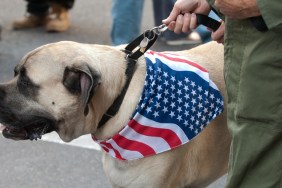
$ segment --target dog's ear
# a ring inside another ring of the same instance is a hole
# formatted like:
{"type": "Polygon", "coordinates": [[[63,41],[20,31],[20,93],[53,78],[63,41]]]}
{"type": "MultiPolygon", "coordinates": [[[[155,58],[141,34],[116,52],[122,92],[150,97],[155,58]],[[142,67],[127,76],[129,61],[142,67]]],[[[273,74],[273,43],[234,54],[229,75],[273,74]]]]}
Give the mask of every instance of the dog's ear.
{"type": "Polygon", "coordinates": [[[88,113],[88,103],[92,97],[93,93],[101,81],[101,77],[99,73],[90,69],[87,63],[81,62],[75,64],[70,67],[66,67],[64,73],[63,80],[63,84],[71,93],[76,95],[80,94],[81,95],[84,111],[85,117],[88,113]]]}

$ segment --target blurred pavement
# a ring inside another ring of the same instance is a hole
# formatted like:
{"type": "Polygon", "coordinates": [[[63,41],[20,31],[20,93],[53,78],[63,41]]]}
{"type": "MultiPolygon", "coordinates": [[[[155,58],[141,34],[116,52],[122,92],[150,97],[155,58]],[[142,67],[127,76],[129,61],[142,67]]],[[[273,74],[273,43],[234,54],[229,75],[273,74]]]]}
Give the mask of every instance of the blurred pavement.
{"type": "MultiPolygon", "coordinates": [[[[0,187],[13,188],[28,188],[32,187],[47,188],[110,188],[110,184],[104,174],[101,162],[101,154],[98,147],[91,139],[89,134],[69,144],[64,144],[55,133],[43,137],[45,141],[23,141],[17,142],[4,139],[0,134],[0,187]]],[[[0,82],[4,82],[13,77],[13,71],[14,67],[26,53],[43,44],[65,40],[69,40],[84,43],[93,43],[111,45],[109,36],[111,25],[111,0],[86,0],[76,1],[74,8],[70,11],[72,27],[66,32],[62,33],[46,33],[44,28],[39,28],[21,31],[13,31],[10,24],[16,19],[24,15],[26,5],[24,0],[1,0],[0,5],[1,9],[0,14],[0,25],[2,25],[2,39],[0,42],[0,82]]],[[[152,5],[150,0],[145,0],[145,4],[142,25],[142,32],[154,26],[153,19],[152,5]]],[[[185,50],[193,46],[178,46],[174,47],[168,46],[159,41],[150,49],[158,51],[169,50],[185,50]]],[[[208,188],[219,188],[224,187],[225,177],[223,177],[208,188]]]]}

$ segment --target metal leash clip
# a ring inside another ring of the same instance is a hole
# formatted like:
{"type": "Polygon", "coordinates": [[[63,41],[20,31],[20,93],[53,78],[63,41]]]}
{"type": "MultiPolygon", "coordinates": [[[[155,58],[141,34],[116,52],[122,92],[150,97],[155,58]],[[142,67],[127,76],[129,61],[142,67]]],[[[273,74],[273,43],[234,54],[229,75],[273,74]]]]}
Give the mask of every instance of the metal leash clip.
{"type": "Polygon", "coordinates": [[[154,39],[156,34],[158,36],[162,33],[166,30],[167,30],[167,26],[164,24],[161,25],[156,27],[155,27],[150,30],[147,30],[143,35],[143,40],[141,41],[139,47],[140,45],[140,50],[143,54],[145,52],[148,45],[150,41],[154,39]]]}
{"type": "Polygon", "coordinates": [[[156,34],[159,35],[168,29],[168,27],[164,24],[161,25],[153,28],[150,30],[152,31],[156,34]]]}

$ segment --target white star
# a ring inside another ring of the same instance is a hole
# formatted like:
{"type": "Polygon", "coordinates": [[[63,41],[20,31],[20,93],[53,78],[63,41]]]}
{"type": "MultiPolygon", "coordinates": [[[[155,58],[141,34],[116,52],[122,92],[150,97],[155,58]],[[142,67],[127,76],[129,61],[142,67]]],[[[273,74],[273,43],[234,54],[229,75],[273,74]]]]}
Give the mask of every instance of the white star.
{"type": "Polygon", "coordinates": [[[171,81],[174,82],[176,81],[175,76],[171,76],[171,81]]]}
{"type": "Polygon", "coordinates": [[[157,69],[157,72],[161,73],[159,72],[161,72],[161,68],[159,66],[157,69]]]}
{"type": "Polygon", "coordinates": [[[188,121],[186,119],[184,122],[185,127],[188,126],[188,121]]]}
{"type": "Polygon", "coordinates": [[[198,106],[199,109],[203,108],[203,107],[202,103],[199,103],[198,106]]]}
{"type": "Polygon", "coordinates": [[[186,117],[189,116],[189,111],[185,110],[185,113],[184,114],[186,117]]]}
{"type": "Polygon", "coordinates": [[[200,93],[203,89],[202,88],[202,86],[198,86],[198,90],[200,93]]]}
{"type": "Polygon", "coordinates": [[[212,95],[211,93],[210,98],[213,100],[215,98],[213,93],[212,95]]]}
{"type": "Polygon", "coordinates": [[[164,107],[162,111],[165,113],[168,112],[168,108],[166,107],[164,107]]]}
{"type": "Polygon", "coordinates": [[[192,81],[191,84],[192,87],[195,87],[195,85],[196,87],[195,82],[192,81]]]}
{"type": "Polygon", "coordinates": [[[181,90],[179,89],[178,88],[177,94],[180,95],[182,94],[181,90]]]}
{"type": "Polygon", "coordinates": [[[177,120],[180,121],[182,120],[182,117],[179,115],[178,114],[177,120]]]}
{"type": "Polygon", "coordinates": [[[154,78],[151,74],[149,78],[151,80],[151,82],[154,78]]]}
{"type": "Polygon", "coordinates": [[[181,98],[177,98],[179,99],[177,100],[180,105],[182,102],[183,102],[181,98]]]}
{"type": "Polygon", "coordinates": [[[191,101],[191,104],[192,102],[194,106],[196,103],[196,99],[193,98],[191,101]]]}
{"type": "Polygon", "coordinates": [[[197,115],[199,119],[201,116],[201,112],[198,112],[197,115]]]}
{"type": "Polygon", "coordinates": [[[191,111],[194,113],[196,110],[196,108],[194,107],[192,107],[191,111]]]}
{"type": "Polygon", "coordinates": [[[190,105],[186,102],[185,101],[184,107],[187,109],[189,106],[190,105]]]}
{"type": "Polygon", "coordinates": [[[161,107],[160,103],[158,102],[156,102],[155,106],[157,109],[161,107]]]}
{"type": "Polygon", "coordinates": [[[189,94],[185,94],[185,96],[184,96],[186,100],[190,99],[189,94]]]}
{"type": "Polygon", "coordinates": [[[193,130],[194,128],[192,124],[191,124],[189,128],[191,129],[189,130],[193,130]]]}
{"type": "Polygon", "coordinates": [[[146,109],[147,113],[151,112],[151,110],[152,112],[151,107],[147,107],[146,109]]]}
{"type": "Polygon", "coordinates": [[[193,116],[192,115],[190,119],[193,123],[195,121],[195,117],[193,116]]]}
{"type": "Polygon", "coordinates": [[[164,82],[164,85],[168,86],[169,84],[169,83],[166,79],[164,82]]]}
{"type": "Polygon", "coordinates": [[[164,94],[167,95],[169,94],[168,89],[165,89],[164,94]]]}
{"type": "Polygon", "coordinates": [[[208,96],[208,91],[206,89],[204,94],[207,96],[208,96]]]}
{"type": "Polygon", "coordinates": [[[174,85],[170,85],[172,86],[170,87],[172,91],[175,90],[175,86],[174,85]]]}
{"type": "Polygon", "coordinates": [[[202,99],[202,95],[199,95],[198,98],[201,102],[202,99]]]}
{"type": "Polygon", "coordinates": [[[149,66],[149,70],[152,71],[153,70],[152,66],[149,66]]]}
{"type": "Polygon", "coordinates": [[[168,98],[164,98],[163,102],[166,104],[167,102],[168,104],[168,98]]]}
{"type": "Polygon", "coordinates": [[[210,106],[211,109],[215,108],[214,104],[212,102],[210,106]]]}
{"type": "Polygon", "coordinates": [[[156,119],[157,115],[158,117],[159,115],[158,111],[155,111],[153,115],[156,119]]]}
{"type": "Polygon", "coordinates": [[[158,93],[156,97],[158,98],[159,101],[161,98],[162,98],[160,93],[158,93]]]}
{"type": "Polygon", "coordinates": [[[163,76],[166,77],[168,77],[168,73],[167,72],[163,72],[163,76]]]}
{"type": "Polygon", "coordinates": [[[147,86],[148,85],[147,81],[145,81],[144,86],[147,86]]]}
{"type": "Polygon", "coordinates": [[[183,84],[182,83],[182,81],[178,81],[178,83],[177,83],[180,88],[183,84]]]}
{"type": "Polygon", "coordinates": [[[181,107],[179,106],[177,110],[179,113],[182,111],[181,107]]]}
{"type": "Polygon", "coordinates": [[[184,80],[187,84],[189,82],[189,78],[185,77],[184,80]]]}
{"type": "Polygon", "coordinates": [[[206,108],[204,108],[203,112],[206,113],[208,112],[208,109],[206,108]]]}
{"type": "Polygon", "coordinates": [[[203,123],[200,127],[202,131],[204,127],[204,126],[203,123]]]}
{"type": "Polygon", "coordinates": [[[212,112],[209,112],[208,116],[211,117],[212,117],[212,112]]]}
{"type": "Polygon", "coordinates": [[[185,91],[187,92],[189,89],[189,87],[185,85],[184,88],[185,91]]]}
{"type": "Polygon", "coordinates": [[[171,115],[171,118],[175,116],[174,112],[172,110],[169,115],[170,117],[171,115]]]}
{"type": "Polygon", "coordinates": [[[196,91],[194,90],[193,89],[191,93],[193,96],[196,95],[196,91]]]}
{"type": "Polygon", "coordinates": [[[158,85],[157,89],[158,91],[162,90],[162,86],[160,85],[158,85]]]}
{"type": "Polygon", "coordinates": [[[174,93],[172,93],[170,97],[173,99],[176,98],[174,93]]]}
{"type": "Polygon", "coordinates": [[[172,107],[172,110],[175,106],[175,102],[172,102],[170,106],[172,107]]]}

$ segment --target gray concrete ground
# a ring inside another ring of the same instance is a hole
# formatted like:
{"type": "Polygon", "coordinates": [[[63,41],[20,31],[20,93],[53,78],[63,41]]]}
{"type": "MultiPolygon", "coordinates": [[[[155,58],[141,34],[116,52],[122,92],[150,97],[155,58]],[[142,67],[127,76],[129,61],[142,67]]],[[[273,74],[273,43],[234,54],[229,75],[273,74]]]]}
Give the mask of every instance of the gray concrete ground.
{"type": "MultiPolygon", "coordinates": [[[[13,188],[21,187],[24,188],[36,187],[45,188],[65,188],[91,188],[89,187],[109,188],[110,186],[106,178],[101,165],[100,152],[96,150],[40,141],[36,142],[25,141],[17,142],[7,140],[0,136],[0,187],[13,188]]],[[[22,0],[1,0],[0,5],[1,9],[0,14],[0,25],[2,25],[2,39],[0,42],[0,83],[13,77],[13,68],[27,52],[43,44],[65,40],[70,40],[83,43],[93,43],[110,45],[110,39],[109,35],[111,24],[110,9],[111,11],[111,0],[85,0],[77,1],[74,7],[71,11],[71,17],[72,25],[69,31],[62,33],[46,33],[44,28],[40,28],[22,31],[13,31],[11,28],[12,21],[24,15],[25,9],[25,2],[22,0]]],[[[144,14],[142,24],[142,32],[154,26],[151,0],[145,0],[144,14]]],[[[171,47],[159,41],[151,48],[156,51],[169,50],[181,50],[190,48],[193,46],[183,46],[171,47]]],[[[219,188],[224,186],[225,177],[223,177],[208,188],[219,188]]]]}

